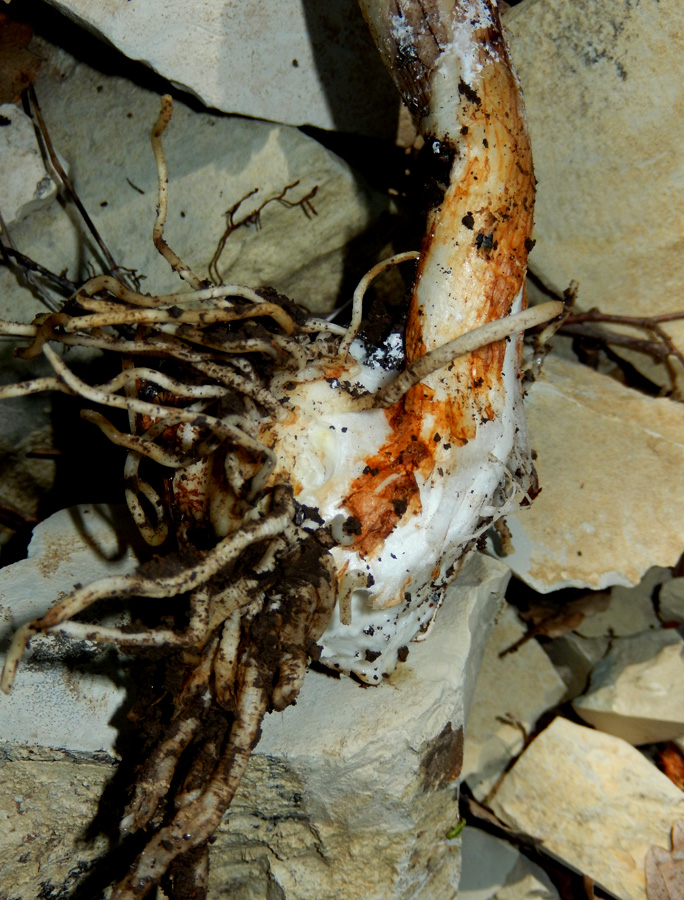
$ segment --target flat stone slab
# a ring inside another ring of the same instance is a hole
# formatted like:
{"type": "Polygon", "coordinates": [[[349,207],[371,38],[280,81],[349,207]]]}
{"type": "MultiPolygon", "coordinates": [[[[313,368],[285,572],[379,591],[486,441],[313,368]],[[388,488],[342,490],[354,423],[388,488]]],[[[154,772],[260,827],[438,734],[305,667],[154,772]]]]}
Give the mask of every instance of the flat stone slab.
{"type": "Polygon", "coordinates": [[[532,446],[538,451],[537,468],[542,491],[530,508],[521,510],[507,517],[514,551],[504,558],[519,578],[541,593],[565,587],[587,587],[600,590],[615,584],[635,585],[651,566],[674,566],[684,548],[684,520],[680,512],[684,503],[684,432],[681,405],[673,401],[648,397],[584,366],[551,354],[546,360],[540,376],[529,390],[526,406],[532,446]]]}
{"type": "Polygon", "coordinates": [[[532,730],[539,717],[547,710],[557,705],[565,695],[565,684],[536,640],[527,641],[516,652],[502,656],[498,655],[525,634],[526,628],[520,621],[513,607],[505,605],[486,646],[467,725],[463,772],[464,778],[477,800],[483,801],[509,763],[523,748],[526,734],[532,730]]]}
{"type": "Polygon", "coordinates": [[[646,900],[644,862],[650,847],[664,842],[674,822],[684,816],[684,794],[641,753],[625,741],[558,717],[532,742],[507,775],[491,805],[496,815],[509,826],[541,841],[541,848],[592,879],[600,886],[622,900],[646,900]]]}
{"type": "Polygon", "coordinates": [[[463,831],[461,848],[463,857],[461,881],[459,885],[458,900],[559,900],[558,893],[544,871],[520,853],[515,846],[474,827],[466,826],[463,831]]]}
{"type": "Polygon", "coordinates": [[[79,24],[111,43],[127,56],[148,65],[178,87],[195,95],[207,106],[229,112],[296,125],[310,124],[323,128],[376,135],[394,135],[399,105],[398,95],[384,69],[355,0],[338,0],[334,3],[311,3],[306,0],[280,0],[276,3],[264,3],[259,0],[148,0],[121,5],[117,0],[51,0],[55,6],[79,24]]]}
{"type": "MultiPolygon", "coordinates": [[[[657,3],[616,3],[612,0],[530,0],[513,8],[506,16],[514,62],[521,78],[530,125],[536,177],[538,181],[534,237],[537,243],[530,259],[531,268],[551,286],[561,291],[574,279],[579,283],[578,307],[583,310],[595,307],[606,313],[646,316],[680,311],[684,264],[680,242],[684,224],[684,155],[684,117],[672,113],[684,104],[684,82],[681,77],[684,33],[669,26],[681,15],[679,0],[661,0],[657,3]]],[[[656,366],[647,354],[629,352],[628,359],[658,383],[669,384],[664,366],[656,366]]],[[[678,320],[665,326],[678,347],[684,346],[684,322],[678,320]]]]}
{"type": "Polygon", "coordinates": [[[593,669],[589,688],[585,694],[575,699],[573,706],[580,717],[599,730],[618,736],[635,745],[668,741],[684,735],[684,641],[676,631],[670,629],[643,633],[615,640],[607,654],[593,669]]]}

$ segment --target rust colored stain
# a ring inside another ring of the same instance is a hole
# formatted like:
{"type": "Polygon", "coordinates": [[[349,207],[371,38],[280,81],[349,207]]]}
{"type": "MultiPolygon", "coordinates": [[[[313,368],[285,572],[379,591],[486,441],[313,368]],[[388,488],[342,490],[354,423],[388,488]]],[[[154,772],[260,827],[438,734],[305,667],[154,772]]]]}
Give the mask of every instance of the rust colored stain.
{"type": "MultiPolygon", "coordinates": [[[[437,464],[436,459],[443,459],[450,445],[461,446],[475,438],[480,417],[492,418],[495,412],[488,406],[489,415],[481,410],[475,416],[469,391],[473,388],[470,381],[467,389],[444,400],[434,400],[434,390],[423,384],[414,385],[401,401],[385,412],[391,431],[390,436],[377,453],[366,459],[363,473],[354,480],[343,502],[350,514],[361,523],[361,532],[351,545],[363,558],[372,555],[382,547],[384,541],[403,518],[420,513],[422,509],[416,473],[426,482],[437,464]],[[423,433],[426,420],[430,420],[430,434],[423,433]]],[[[496,349],[484,348],[484,358],[481,364],[491,380],[491,355],[496,355],[496,349]]],[[[456,465],[456,461],[451,453],[450,466],[456,465]]]]}
{"type": "Polygon", "coordinates": [[[369,556],[382,545],[384,541],[404,516],[419,513],[421,509],[418,485],[414,473],[419,470],[426,476],[431,472],[434,464],[434,448],[421,439],[421,417],[406,409],[401,401],[385,412],[392,431],[388,440],[375,455],[366,459],[366,465],[363,474],[355,479],[347,496],[343,501],[345,506],[355,518],[361,522],[362,530],[352,546],[363,557],[369,556]]]}
{"type": "MultiPolygon", "coordinates": [[[[420,430],[424,419],[429,415],[433,422],[433,433],[439,433],[443,443],[463,445],[475,437],[477,429],[476,420],[472,413],[468,392],[472,389],[469,380],[466,390],[452,393],[445,401],[434,401],[434,391],[424,384],[419,384],[411,388],[404,399],[406,413],[414,416],[419,423],[415,426],[420,430]]],[[[422,471],[426,478],[430,471],[422,471]]]]}
{"type": "Polygon", "coordinates": [[[464,735],[461,727],[454,731],[448,722],[443,730],[433,741],[421,762],[421,767],[423,775],[423,790],[428,791],[441,789],[449,786],[458,779],[462,770],[464,746],[464,735]]]}

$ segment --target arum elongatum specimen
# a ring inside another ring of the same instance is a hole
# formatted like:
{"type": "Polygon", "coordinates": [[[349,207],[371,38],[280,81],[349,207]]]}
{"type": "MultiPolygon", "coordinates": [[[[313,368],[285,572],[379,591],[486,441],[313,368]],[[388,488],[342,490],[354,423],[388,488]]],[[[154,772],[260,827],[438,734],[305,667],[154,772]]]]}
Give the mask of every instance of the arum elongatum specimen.
{"type": "Polygon", "coordinates": [[[58,634],[131,648],[163,648],[181,673],[167,730],[140,769],[121,827],[123,834],[144,829],[145,846],[111,895],[114,900],[135,900],[161,882],[170,897],[206,895],[209,840],[234,796],[267,711],[284,709],[296,698],[310,657],[374,683],[393,668],[406,642],[425,631],[464,555],[493,520],[530,497],[534,477],[526,441],[518,371],[521,331],[560,313],[558,302],[524,312],[523,282],[532,224],[533,174],[522,105],[493,2],[363,4],[381,51],[428,139],[435,165],[431,211],[409,312],[402,371],[382,367],[357,338],[366,284],[384,267],[417,259],[418,253],[402,253],[371,271],[354,294],[352,320],[347,329],[310,316],[273,291],[210,283],[197,275],[166,243],[167,173],[161,140],[172,111],[167,97],[151,138],[160,176],[154,244],[190,289],[163,296],[141,293],[110,273],[81,285],[63,308],[27,324],[2,322],[3,333],[31,340],[18,355],[47,357],[54,375],[0,389],[0,398],[56,389],[77,395],[100,407],[127,410],[130,430],[123,432],[97,409],[82,414],[127,451],[125,490],[130,512],[143,537],[160,554],[132,575],[112,577],[76,589],[39,619],[17,630],[3,669],[1,689],[10,691],[22,655],[32,636],[58,634]],[[132,609],[179,596],[187,602],[187,627],[111,627],[77,619],[98,599],[129,598],[132,609]],[[97,347],[121,359],[121,373],[94,387],[79,379],[53,345],[97,347]]]}

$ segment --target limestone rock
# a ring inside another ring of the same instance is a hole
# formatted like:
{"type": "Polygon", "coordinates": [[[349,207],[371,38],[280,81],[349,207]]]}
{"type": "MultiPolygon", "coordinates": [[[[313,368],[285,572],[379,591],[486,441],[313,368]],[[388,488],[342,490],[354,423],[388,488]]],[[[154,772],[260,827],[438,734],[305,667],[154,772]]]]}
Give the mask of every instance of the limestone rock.
{"type": "MultiPolygon", "coordinates": [[[[309,671],[296,706],[266,718],[261,739],[239,792],[213,846],[210,898],[278,896],[292,900],[354,900],[363,895],[377,900],[455,898],[461,857],[446,835],[459,816],[454,792],[461,773],[464,725],[483,649],[508,579],[508,569],[494,560],[475,554],[450,590],[429,639],[411,645],[407,661],[382,685],[367,690],[351,680],[309,671]]],[[[64,674],[58,652],[69,659],[75,648],[47,637],[33,642],[34,658],[20,667],[13,695],[0,698],[0,730],[6,742],[0,806],[14,843],[0,851],[0,880],[17,885],[16,900],[34,900],[43,882],[56,886],[91,869],[103,847],[82,849],[76,839],[94,815],[103,781],[111,775],[111,757],[119,745],[110,718],[123,725],[126,694],[100,673],[97,693],[86,670],[64,674]],[[25,868],[13,850],[27,835],[24,826],[40,820],[47,823],[32,841],[25,868]],[[66,804],[59,860],[52,858],[59,804],[66,804]],[[56,785],[53,792],[34,789],[46,777],[56,785]],[[33,811],[29,820],[21,818],[22,802],[33,811]],[[73,794],[74,778],[82,787],[73,794]]],[[[79,507],[80,525],[66,511],[40,526],[28,561],[6,568],[2,587],[4,630],[35,615],[72,584],[132,565],[132,559],[114,542],[114,532],[93,508],[79,507]]],[[[113,675],[127,685],[123,661],[113,675]]]]}
{"type": "MultiPolygon", "coordinates": [[[[72,752],[103,751],[113,756],[118,730],[110,723],[127,695],[123,686],[116,686],[118,667],[90,642],[84,653],[83,644],[36,637],[31,643],[11,694],[0,696],[0,733],[3,741],[63,748],[72,752]],[[65,665],[64,656],[79,660],[77,670],[65,665]]],[[[122,574],[134,571],[137,561],[129,546],[132,536],[122,508],[105,508],[85,504],[55,514],[35,528],[28,558],[0,570],[0,645],[6,646],[15,628],[45,613],[61,595],[72,589],[76,583],[88,583],[106,575],[122,574]]]]}
{"type": "Polygon", "coordinates": [[[316,5],[302,0],[284,0],[266,5],[258,0],[209,0],[198,2],[183,0],[149,1],[122,6],[115,0],[102,0],[97,4],[84,0],[51,0],[54,6],[134,60],[144,62],[175,85],[196,95],[206,106],[234,113],[296,125],[309,124],[324,128],[375,135],[395,133],[399,104],[397,94],[381,63],[355,0],[316,5]]]}
{"type": "Polygon", "coordinates": [[[602,731],[618,736],[635,745],[665,741],[684,735],[684,641],[674,630],[660,630],[614,640],[609,652],[593,669],[589,691],[572,703],[576,711],[585,721],[602,731]]]}
{"type": "Polygon", "coordinates": [[[0,846],[0,895],[9,900],[33,900],[40,896],[48,897],[67,896],[107,849],[108,839],[102,834],[91,841],[84,840],[85,829],[97,811],[99,799],[107,781],[114,773],[110,762],[70,758],[54,759],[52,754],[34,752],[29,758],[6,747],[0,750],[0,766],[2,770],[0,789],[0,820],[2,831],[0,846]]]}
{"type": "Polygon", "coordinates": [[[662,586],[659,595],[659,611],[662,621],[667,622],[678,622],[684,625],[684,578],[680,577],[673,579],[662,586]]]}
{"type": "Polygon", "coordinates": [[[684,794],[637,750],[621,739],[578,725],[559,717],[533,741],[507,775],[491,805],[495,814],[510,826],[542,842],[541,848],[592,879],[600,886],[622,900],[645,900],[644,861],[650,846],[662,843],[671,826],[684,812],[684,794]]]}
{"type": "Polygon", "coordinates": [[[459,900],[557,900],[558,894],[544,871],[525,857],[512,845],[476,828],[466,827],[462,833],[462,871],[458,894],[459,900]]]}
{"type": "MultiPolygon", "coordinates": [[[[684,120],[674,112],[684,103],[680,64],[684,47],[684,33],[669,26],[681,14],[678,0],[664,0],[658,3],[615,3],[611,0],[529,0],[509,11],[505,21],[511,33],[512,54],[522,82],[530,124],[538,186],[534,236],[537,243],[530,260],[532,269],[548,284],[562,291],[573,278],[580,283],[578,304],[581,309],[597,307],[604,312],[645,316],[682,310],[681,291],[684,269],[679,242],[684,223],[684,198],[678,186],[684,181],[684,159],[680,151],[684,138],[684,120]]],[[[659,382],[666,383],[667,375],[644,354],[633,354],[630,359],[659,382]]],[[[679,347],[684,346],[684,321],[665,326],[679,347]]]]}
{"type": "Polygon", "coordinates": [[[596,637],[586,638],[575,632],[570,632],[544,644],[544,650],[566,685],[566,691],[562,699],[569,700],[584,692],[587,686],[590,674],[595,664],[604,656],[610,642],[607,637],[596,637]]]}
{"type": "Polygon", "coordinates": [[[586,618],[575,630],[582,636],[587,638],[604,636],[609,634],[616,637],[622,637],[660,628],[661,623],[654,609],[654,598],[659,592],[659,587],[671,579],[671,570],[654,565],[644,576],[638,584],[631,588],[618,585],[613,587],[610,592],[610,602],[606,609],[586,618]]]}
{"type": "MultiPolygon", "coordinates": [[[[298,181],[284,198],[293,203],[318,187],[312,202],[317,214],[306,218],[301,209],[287,208],[275,200],[261,213],[261,228],[241,227],[229,238],[218,266],[225,281],[289,288],[291,298],[317,310],[329,308],[339,294],[344,247],[387,208],[387,200],[363,186],[346,163],[295,128],[195,111],[178,101],[164,139],[170,183],[166,238],[177,253],[203,278],[226,227],[225,212],[252,191],[235,213],[236,221],[298,181]],[[337,254],[328,267],[332,277],[319,283],[316,295],[300,294],[294,277],[298,270],[337,254]]],[[[70,168],[77,191],[117,262],[145,275],[144,290],[177,290],[181,282],[151,244],[157,196],[157,175],[150,144],[150,131],[159,113],[159,96],[121,76],[108,76],[76,61],[64,51],[42,42],[37,47],[45,59],[36,86],[52,140],[70,168]]],[[[27,218],[13,236],[19,248],[56,272],[68,268],[69,277],[87,276],[88,261],[98,270],[97,255],[63,210],[54,204],[27,218]]],[[[17,318],[28,298],[18,296],[13,277],[3,274],[3,308],[17,318]]]]}
{"type": "MultiPolygon", "coordinates": [[[[218,267],[225,280],[290,289],[291,297],[316,309],[328,309],[336,300],[341,282],[344,247],[387,207],[386,201],[357,183],[357,178],[345,163],[296,129],[195,111],[178,102],[164,141],[170,180],[167,237],[172,246],[202,277],[226,228],[225,211],[250,192],[259,189],[240,206],[235,219],[251,214],[261,203],[299,180],[285,198],[293,203],[317,187],[313,205],[318,214],[307,219],[301,211],[272,202],[261,216],[261,228],[241,227],[229,239],[218,267]],[[314,295],[299,292],[295,274],[316,261],[326,261],[314,295]]],[[[106,75],[76,61],[68,53],[44,42],[36,42],[44,61],[36,86],[52,139],[70,169],[76,189],[117,262],[145,275],[144,289],[158,291],[177,290],[180,280],[151,244],[156,200],[156,170],[148,136],[159,112],[159,96],[122,77],[106,75]]],[[[74,281],[101,267],[98,256],[84,232],[56,202],[35,211],[12,231],[18,248],[57,273],[65,270],[74,281]]],[[[29,292],[19,287],[13,274],[0,269],[0,313],[4,318],[27,319],[43,309],[29,292]]]]}
{"type": "Polygon", "coordinates": [[[56,193],[56,186],[46,169],[36,143],[34,127],[29,117],[15,104],[8,103],[0,105],[0,197],[2,197],[2,215],[8,228],[17,220],[21,218],[35,206],[53,197],[56,193]]]}
{"type": "Polygon", "coordinates": [[[564,684],[538,643],[532,640],[521,646],[518,651],[501,657],[500,653],[521,637],[526,631],[512,607],[505,606],[487,644],[468,720],[466,735],[463,774],[466,782],[476,798],[482,801],[511,760],[522,750],[525,734],[530,731],[542,713],[558,704],[565,693],[564,684]]]}
{"type": "Polygon", "coordinates": [[[675,565],[684,545],[684,523],[680,514],[684,497],[681,473],[684,462],[684,435],[681,405],[670,400],[649,398],[583,366],[552,356],[547,357],[540,378],[530,388],[526,405],[532,445],[538,452],[537,468],[543,489],[530,508],[515,513],[506,519],[512,536],[513,553],[505,557],[515,574],[541,593],[564,587],[588,587],[600,590],[614,584],[629,585],[637,583],[649,567],[675,565]]]}

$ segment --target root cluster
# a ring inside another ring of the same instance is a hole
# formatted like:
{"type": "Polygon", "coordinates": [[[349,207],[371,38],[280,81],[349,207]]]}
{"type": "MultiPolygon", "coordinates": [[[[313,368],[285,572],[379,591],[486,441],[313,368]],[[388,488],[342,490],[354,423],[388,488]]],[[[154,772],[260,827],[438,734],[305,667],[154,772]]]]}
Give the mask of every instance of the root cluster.
{"type": "MultiPolygon", "coordinates": [[[[41,617],[17,630],[7,656],[0,687],[8,693],[30,638],[50,633],[168,655],[168,665],[180,670],[170,723],[140,770],[121,824],[121,834],[144,830],[147,842],[126,877],[114,889],[112,900],[139,899],[161,881],[170,897],[186,896],[178,885],[190,882],[198,899],[206,890],[208,842],[235,794],[267,710],[282,710],[294,701],[337,601],[338,574],[330,550],[342,538],[331,523],[314,529],[302,526],[288,473],[277,468],[275,452],[260,439],[269,423],[294,412],[292,385],[323,377],[327,367],[341,369],[351,361],[347,353],[360,325],[363,296],[370,281],[388,266],[417,258],[416,252],[399,254],[372,269],[354,294],[351,323],[347,328],[311,316],[274,291],[202,280],[169,246],[164,236],[168,182],[161,140],[171,114],[171,99],[165,96],[152,136],[159,182],[154,244],[188,287],[166,295],[143,294],[111,259],[110,273],[92,278],[74,291],[62,308],[38,316],[33,323],[0,322],[0,333],[29,342],[16,353],[26,359],[43,354],[54,374],[1,388],[0,399],[53,390],[79,396],[88,404],[81,415],[127,452],[124,473],[125,496],[132,517],[154,556],[131,575],[110,577],[76,589],[41,617]],[[70,368],[67,350],[75,346],[103,351],[116,362],[115,374],[103,384],[87,384],[70,368]],[[132,624],[112,628],[78,618],[97,601],[125,598],[132,612],[132,624]],[[164,613],[172,597],[185,604],[185,622],[170,625],[164,613]],[[147,613],[155,603],[163,625],[141,627],[136,611],[147,613]]],[[[344,403],[359,409],[393,405],[416,382],[457,356],[557,315],[559,303],[542,313],[528,312],[486,325],[419,359],[375,396],[357,389],[344,403]]],[[[218,255],[211,261],[214,278],[218,281],[218,255]]],[[[12,247],[12,259],[24,258],[12,247]]]]}

